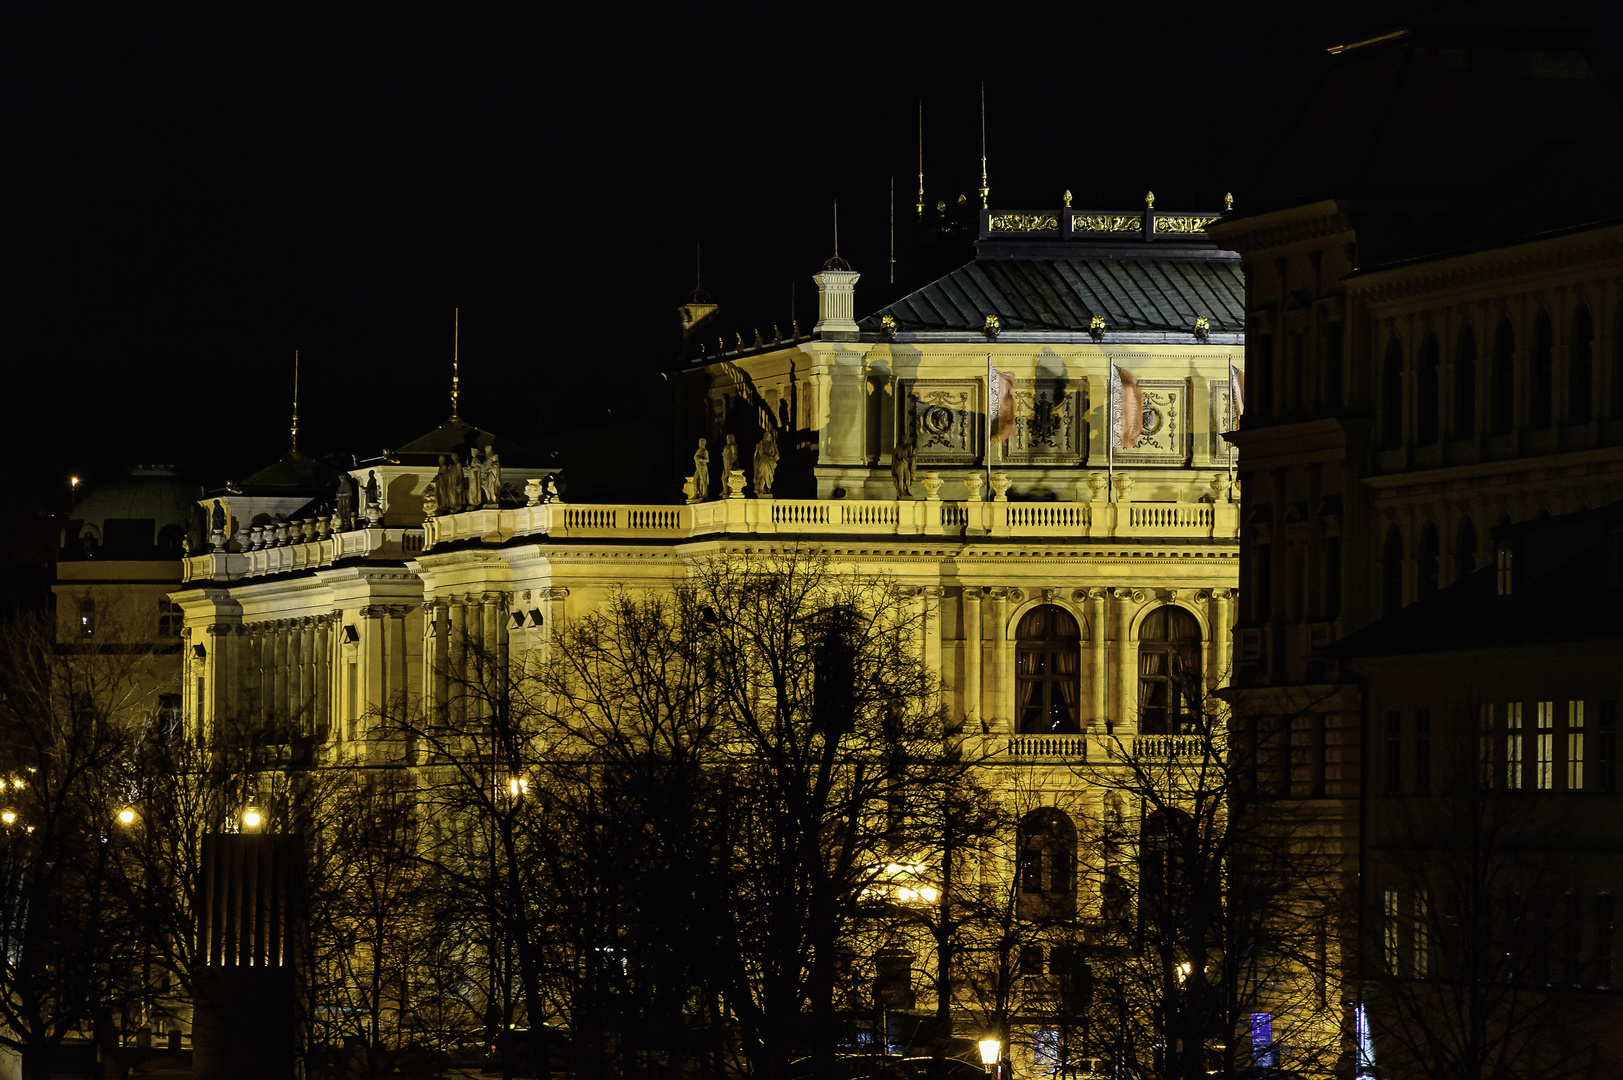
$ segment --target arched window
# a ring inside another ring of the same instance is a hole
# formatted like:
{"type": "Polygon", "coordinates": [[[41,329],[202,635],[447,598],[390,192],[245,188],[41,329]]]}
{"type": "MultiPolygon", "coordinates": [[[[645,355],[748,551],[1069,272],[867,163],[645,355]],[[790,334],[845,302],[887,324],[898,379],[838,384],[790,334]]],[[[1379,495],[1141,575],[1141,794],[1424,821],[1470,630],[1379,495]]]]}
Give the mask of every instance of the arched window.
{"type": "Polygon", "coordinates": [[[1435,334],[1428,333],[1423,343],[1419,356],[1417,396],[1417,444],[1425,446],[1434,444],[1438,440],[1439,428],[1439,349],[1435,334]]]}
{"type": "Polygon", "coordinates": [[[1422,529],[1419,547],[1419,564],[1421,596],[1425,597],[1435,594],[1440,584],[1440,551],[1437,530],[1429,520],[1422,529]]]}
{"type": "Polygon", "coordinates": [[[1401,536],[1396,527],[1391,527],[1388,532],[1384,547],[1381,570],[1382,574],[1382,615],[1392,615],[1403,607],[1403,582],[1402,567],[1404,548],[1401,536]]]}
{"type": "Polygon", "coordinates": [[[1052,605],[1044,605],[1031,609],[1017,625],[1017,684],[1019,727],[1022,733],[1079,733],[1079,674],[1080,632],[1076,619],[1062,608],[1052,605]]]}
{"type": "Polygon", "coordinates": [[[1188,883],[1183,855],[1188,831],[1195,826],[1189,816],[1175,809],[1157,811],[1145,817],[1140,840],[1140,922],[1142,927],[1170,931],[1184,928],[1187,919],[1188,883]]]}
{"type": "Polygon", "coordinates": [[[1530,360],[1530,383],[1529,424],[1532,429],[1547,429],[1552,422],[1553,384],[1553,332],[1548,315],[1541,311],[1534,325],[1532,354],[1530,360]]]}
{"type": "Polygon", "coordinates": [[[1455,556],[1455,580],[1459,580],[1476,569],[1476,559],[1477,539],[1473,521],[1467,517],[1462,520],[1456,537],[1455,556]]]}
{"type": "Polygon", "coordinates": [[[1512,432],[1514,423],[1514,394],[1515,384],[1514,361],[1514,334],[1508,319],[1501,319],[1495,338],[1492,360],[1490,395],[1490,435],[1507,435],[1512,432]]]}
{"type": "Polygon", "coordinates": [[[1381,382],[1380,449],[1385,450],[1401,449],[1403,436],[1403,360],[1401,347],[1395,337],[1388,345],[1382,369],[1381,382]]]}
{"type": "Polygon", "coordinates": [[[1019,865],[1020,913],[1022,919],[1074,915],[1077,835],[1074,822],[1063,812],[1051,806],[1031,811],[1021,820],[1019,865]]]}
{"type": "Polygon", "coordinates": [[[1567,421],[1576,424],[1588,424],[1593,417],[1593,368],[1593,325],[1587,306],[1581,304],[1574,315],[1569,356],[1567,421]]]}
{"type": "Polygon", "coordinates": [[[1139,636],[1139,702],[1140,732],[1147,734],[1178,734],[1199,709],[1202,698],[1201,671],[1201,631],[1197,621],[1187,610],[1168,604],[1150,613],[1142,625],[1139,636]]]}
{"type": "Polygon", "coordinates": [[[1454,370],[1453,437],[1457,439],[1468,439],[1474,437],[1476,430],[1477,356],[1475,336],[1472,328],[1468,325],[1462,328],[1459,339],[1454,370]]]}

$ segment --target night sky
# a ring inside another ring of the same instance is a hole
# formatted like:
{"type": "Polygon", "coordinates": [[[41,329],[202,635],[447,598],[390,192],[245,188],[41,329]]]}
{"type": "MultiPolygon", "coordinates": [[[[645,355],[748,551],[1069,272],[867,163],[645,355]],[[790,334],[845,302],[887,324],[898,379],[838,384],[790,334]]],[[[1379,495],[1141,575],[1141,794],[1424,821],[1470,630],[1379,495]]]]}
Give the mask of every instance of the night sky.
{"type": "MultiPolygon", "coordinates": [[[[301,449],[313,454],[397,446],[446,418],[453,308],[460,307],[464,418],[542,449],[571,445],[567,431],[616,407],[626,380],[670,363],[680,343],[674,309],[694,286],[694,243],[703,241],[703,286],[740,325],[789,325],[792,287],[802,329],[814,322],[811,275],[832,252],[831,202],[840,200],[840,253],[860,271],[859,315],[887,293],[889,182],[895,176],[898,232],[914,221],[918,102],[923,102],[928,200],[976,194],[979,166],[977,95],[985,82],[993,206],[1052,207],[1069,187],[1079,207],[1134,208],[1149,187],[1165,209],[1217,209],[1226,190],[1239,196],[1320,71],[1326,46],[1386,31],[1432,3],[1338,2],[1285,5],[759,5],[736,17],[715,6],[532,5],[524,18],[495,5],[257,6],[128,8],[33,4],[3,24],[8,216],[5,350],[10,412],[23,429],[11,509],[58,507],[71,471],[94,477],[124,463],[169,462],[195,469],[212,485],[268,464],[287,448],[294,349],[302,355],[301,449]]],[[[920,284],[903,259],[898,284],[920,284]]]]}

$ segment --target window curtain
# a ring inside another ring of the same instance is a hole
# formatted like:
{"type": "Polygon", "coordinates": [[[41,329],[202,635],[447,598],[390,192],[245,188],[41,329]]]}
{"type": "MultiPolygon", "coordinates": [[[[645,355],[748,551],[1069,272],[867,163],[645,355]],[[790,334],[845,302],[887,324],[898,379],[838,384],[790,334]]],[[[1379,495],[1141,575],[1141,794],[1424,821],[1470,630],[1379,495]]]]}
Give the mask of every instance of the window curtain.
{"type": "Polygon", "coordinates": [[[1054,682],[1066,711],[1072,730],[1079,730],[1079,653],[1070,649],[1065,649],[1055,654],[1054,668],[1056,675],[1054,682]]]}

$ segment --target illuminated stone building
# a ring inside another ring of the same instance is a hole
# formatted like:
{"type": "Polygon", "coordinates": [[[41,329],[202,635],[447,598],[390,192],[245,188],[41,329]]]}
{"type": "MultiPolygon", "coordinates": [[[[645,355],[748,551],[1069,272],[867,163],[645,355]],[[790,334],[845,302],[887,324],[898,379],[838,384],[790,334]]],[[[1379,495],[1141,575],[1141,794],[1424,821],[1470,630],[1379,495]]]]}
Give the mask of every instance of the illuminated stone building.
{"type": "MultiPolygon", "coordinates": [[[[1441,597],[1480,593],[1499,544],[1544,543],[1521,524],[1605,506],[1623,497],[1623,234],[1614,182],[1623,112],[1569,29],[1496,25],[1455,11],[1334,52],[1328,76],[1239,210],[1211,229],[1218,242],[1240,253],[1246,272],[1248,400],[1241,431],[1242,566],[1235,669],[1237,716],[1276,720],[1260,727],[1259,783],[1315,822],[1342,857],[1346,892],[1361,899],[1341,938],[1344,1002],[1362,1001],[1360,972],[1382,976],[1383,927],[1428,901],[1407,891],[1393,899],[1371,873],[1374,848],[1393,844],[1394,813],[1429,813],[1396,797],[1444,795],[1443,772],[1463,783],[1444,749],[1475,759],[1480,707],[1533,712],[1535,698],[1561,701],[1541,737],[1561,747],[1619,693],[1616,678],[1550,685],[1569,636],[1550,628],[1460,626],[1451,620],[1497,619],[1521,607],[1443,603],[1441,597]],[[1415,635],[1424,611],[1451,611],[1429,641],[1415,635]],[[1553,643],[1535,650],[1514,647],[1523,636],[1553,643]],[[1455,644],[1485,634],[1479,651],[1455,644]]],[[[1623,849],[1623,835],[1593,835],[1600,849],[1623,849]]],[[[1586,594],[1594,584],[1569,577],[1565,586],[1586,594]]],[[[1582,919],[1600,918],[1601,906],[1585,901],[1582,919]]],[[[1370,1014],[1379,1047],[1383,1018],[1370,1014]]],[[[1591,927],[1583,948],[1603,941],[1591,927]]]]}
{"type": "MultiPolygon", "coordinates": [[[[855,316],[857,273],[832,260],[817,276],[820,318],[811,331],[705,350],[707,304],[684,307],[691,359],[679,376],[685,454],[706,439],[708,459],[670,504],[623,505],[551,500],[544,474],[505,449],[498,494],[447,508],[436,483],[441,457],[489,446],[494,438],[458,420],[333,482],[266,475],[207,497],[211,549],[191,554],[175,598],[184,610],[188,724],[202,742],[241,724],[315,764],[373,760],[395,752],[369,737],[368,721],[386,701],[445,705],[465,640],[506,658],[543,648],[567,621],[622,589],[658,589],[683,575],[690,560],[767,545],[815,544],[852,572],[890,576],[928,617],[922,651],[941,676],[951,721],[992,768],[1019,770],[1049,794],[1085,792],[1073,813],[1088,816],[1086,770],[1108,767],[1112,754],[1175,754],[1184,701],[1168,677],[1168,649],[1191,655],[1206,689],[1228,682],[1239,530],[1226,428],[1230,369],[1242,350],[1239,264],[1204,235],[1215,215],[1142,210],[1101,215],[1072,209],[1066,205],[1031,213],[983,212],[976,260],[860,321],[855,316]],[[1143,405],[1143,437],[1111,453],[1105,415],[1111,362],[1136,378],[1143,405]],[[988,363],[1012,380],[1013,432],[994,444],[987,431],[988,363]],[[911,445],[915,479],[898,495],[898,444],[911,445]]],[[[1086,821],[1069,819],[1067,877],[1048,886],[1076,894],[1081,911],[1100,912],[1100,883],[1079,874],[1074,847],[1086,821]]],[[[1040,955],[1023,963],[1033,981],[1050,978],[1040,955]]]]}

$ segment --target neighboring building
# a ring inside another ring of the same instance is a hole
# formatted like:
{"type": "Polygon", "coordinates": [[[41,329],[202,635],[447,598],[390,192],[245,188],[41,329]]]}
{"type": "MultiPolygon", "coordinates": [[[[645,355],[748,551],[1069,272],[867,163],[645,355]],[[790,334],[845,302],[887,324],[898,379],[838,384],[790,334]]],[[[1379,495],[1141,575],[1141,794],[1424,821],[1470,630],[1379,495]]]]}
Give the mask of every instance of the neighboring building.
{"type": "MultiPolygon", "coordinates": [[[[281,495],[248,482],[204,500],[213,521],[212,550],[192,554],[174,598],[185,611],[189,730],[203,742],[242,726],[321,765],[398,759],[367,727],[386,702],[452,708],[466,641],[501,656],[539,655],[563,624],[623,589],[662,589],[685,574],[690,560],[764,546],[814,544],[850,571],[892,577],[928,618],[923,653],[942,675],[952,726],[991,767],[1036,780],[1070,855],[1049,854],[1043,888],[1073,896],[1087,919],[1105,915],[1105,884],[1080,873],[1075,847],[1104,796],[1086,777],[1128,753],[1147,761],[1177,754],[1188,688],[1174,677],[1180,666],[1208,690],[1228,683],[1238,544],[1230,452],[1224,443],[1231,367],[1242,350],[1239,264],[1202,231],[1217,215],[1139,211],[1099,214],[1068,205],[1037,212],[983,212],[976,260],[859,322],[854,316],[858,274],[833,259],[817,277],[820,317],[812,333],[705,354],[702,331],[714,309],[697,301],[683,309],[691,365],[675,376],[684,455],[707,443],[687,480],[688,503],[636,505],[551,501],[542,470],[503,449],[502,491],[465,507],[447,503],[448,463],[494,438],[456,421],[382,459],[347,471],[353,511],[323,513],[324,489],[281,495]],[[1105,416],[1111,362],[1138,380],[1144,432],[1134,445],[1110,452],[1105,416]],[[988,363],[1012,379],[1013,427],[1007,439],[988,445],[988,363]],[[900,495],[898,451],[906,444],[918,475],[900,495]]],[[[1017,1016],[1024,1055],[1051,1054],[1039,1020],[1017,1016]]],[[[879,976],[903,1002],[909,964],[891,955],[879,976]]],[[[1062,973],[1040,950],[1021,962],[1034,985],[1062,973]]]]}
{"type": "Polygon", "coordinates": [[[1615,612],[1623,590],[1623,502],[1610,507],[1505,527],[1493,533],[1493,563],[1351,636],[1334,649],[1345,667],[1363,678],[1367,727],[1361,959],[1379,1063],[1393,1076],[1422,1075],[1461,1060],[1513,1057],[1526,1073],[1612,1075],[1623,1060],[1623,1002],[1618,971],[1617,898],[1623,890],[1623,801],[1618,784],[1618,702],[1623,699],[1623,627],[1615,612]],[[1571,604],[1575,582],[1599,602],[1571,604]]]}
{"type": "MultiPolygon", "coordinates": [[[[1240,253],[1246,274],[1248,398],[1238,445],[1243,493],[1241,607],[1236,627],[1235,712],[1259,728],[1258,781],[1315,821],[1341,854],[1348,895],[1375,839],[1360,832],[1366,801],[1383,774],[1362,767],[1386,746],[1386,716],[1344,666],[1335,642],[1459,581],[1491,562],[1496,528],[1611,503],[1623,496],[1623,211],[1614,186],[1623,116],[1616,94],[1589,63],[1571,29],[1517,25],[1459,6],[1370,41],[1334,49],[1329,74],[1240,208],[1210,230],[1219,243],[1240,253]]],[[[1345,1001],[1360,1001],[1353,922],[1341,932],[1345,1001]]]]}

